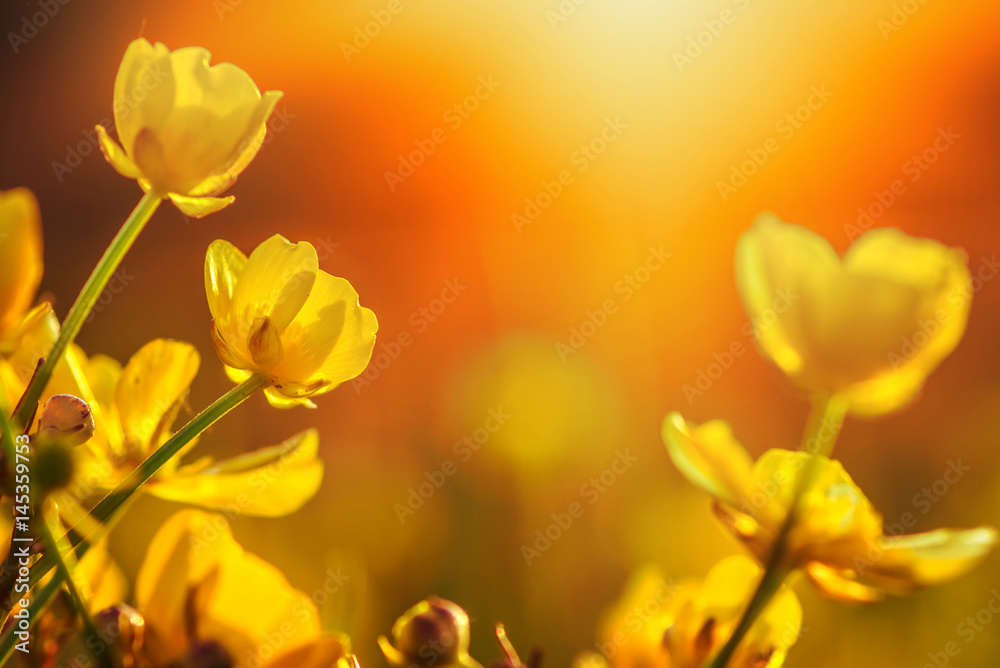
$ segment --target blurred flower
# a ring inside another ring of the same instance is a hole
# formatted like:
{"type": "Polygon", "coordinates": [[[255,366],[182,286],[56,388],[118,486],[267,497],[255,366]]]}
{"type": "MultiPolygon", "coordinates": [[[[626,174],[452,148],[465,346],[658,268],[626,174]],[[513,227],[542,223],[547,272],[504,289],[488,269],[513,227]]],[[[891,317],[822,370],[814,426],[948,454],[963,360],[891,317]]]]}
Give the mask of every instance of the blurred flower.
{"type": "MultiPolygon", "coordinates": [[[[967,530],[940,529],[918,534],[899,536],[883,535],[883,519],[838,462],[816,454],[820,468],[814,483],[800,501],[798,519],[787,535],[784,559],[792,567],[803,567],[815,585],[833,599],[866,602],[879,600],[885,592],[902,595],[922,587],[942,584],[958,577],[977,565],[996,544],[996,531],[988,526],[967,530]]],[[[765,561],[792,505],[797,479],[810,454],[777,449],[768,450],[754,463],[724,421],[714,420],[699,426],[685,422],[679,414],[671,413],[663,423],[663,437],[672,460],[684,476],[714,497],[716,513],[759,560],[765,561]]]]}
{"type": "Polygon", "coordinates": [[[144,652],[155,668],[166,667],[183,658],[214,658],[218,663],[184,663],[180,665],[239,665],[266,668],[347,668],[351,665],[349,638],[340,634],[323,635],[316,605],[302,592],[292,588],[280,570],[257,556],[248,553],[235,541],[224,517],[187,509],[174,515],[160,528],[152,540],[136,581],[136,606],[146,623],[144,652]]]}
{"type": "Polygon", "coordinates": [[[283,93],[276,91],[261,92],[248,74],[236,65],[225,63],[210,66],[211,54],[201,47],[186,47],[171,51],[162,43],[152,44],[141,38],[133,41],[127,48],[115,80],[113,108],[119,144],[113,141],[101,125],[96,126],[102,151],[110,164],[123,176],[136,179],[144,191],[157,193],[170,198],[187,216],[200,217],[222,209],[233,201],[233,197],[213,197],[228,189],[261,148],[266,132],[266,122],[283,93]]]}
{"type": "Polygon", "coordinates": [[[212,317],[212,336],[217,351],[233,381],[243,381],[255,372],[269,378],[272,385],[264,390],[272,405],[283,408],[301,404],[314,407],[309,397],[327,392],[339,384],[360,374],[368,364],[373,350],[378,324],[373,312],[359,305],[357,291],[344,279],[335,277],[319,269],[316,249],[307,242],[292,243],[279,235],[274,235],[255,249],[249,258],[228,242],[217,239],[208,249],[205,267],[206,292],[212,317]]]}
{"type": "MultiPolygon", "coordinates": [[[[638,572],[628,585],[622,597],[607,615],[598,646],[602,654],[584,654],[573,663],[575,668],[687,668],[698,668],[726,642],[738,622],[763,572],[750,558],[737,555],[724,559],[715,565],[702,582],[691,581],[668,587],[654,570],[648,569],[638,572]]],[[[757,619],[727,664],[731,668],[777,668],[782,665],[788,650],[797,639],[801,628],[802,610],[791,588],[782,588],[757,619]]]]}
{"type": "Polygon", "coordinates": [[[35,371],[38,361],[47,355],[58,336],[59,325],[48,303],[31,308],[43,273],[41,224],[38,203],[31,191],[25,188],[16,188],[0,193],[0,391],[0,400],[8,409],[16,404],[35,371]]]}
{"type": "Polygon", "coordinates": [[[455,603],[433,596],[414,606],[395,621],[392,630],[392,644],[384,635],[378,638],[379,645],[388,662],[397,668],[406,668],[414,664],[434,667],[453,666],[464,666],[468,668],[482,668],[469,654],[470,636],[470,622],[467,613],[455,603]]]}
{"type": "Polygon", "coordinates": [[[801,226],[784,223],[772,214],[763,214],[740,240],[736,252],[736,275],[741,299],[752,322],[759,348],[800,387],[811,393],[843,395],[848,401],[850,412],[875,416],[894,411],[912,401],[929,375],[954,348],[964,333],[971,300],[971,280],[965,253],[931,240],[913,238],[894,228],[880,228],[864,233],[840,259],[827,240],[801,226]]]}
{"type": "MultiPolygon", "coordinates": [[[[114,359],[99,355],[89,359],[76,345],[67,351],[65,363],[58,366],[51,385],[91,397],[98,424],[97,435],[79,450],[80,483],[71,490],[80,502],[94,493],[109,491],[171,436],[171,427],[187,395],[200,363],[198,351],[188,343],[159,339],[144,345],[123,368],[114,359]]],[[[179,465],[179,456],[168,461],[143,489],[160,498],[212,508],[238,509],[241,514],[273,517],[291,514],[316,494],[323,477],[323,463],[318,458],[318,433],[310,428],[282,443],[217,463],[207,456],[187,465],[179,465]]],[[[68,514],[73,512],[65,497],[61,508],[68,514]]],[[[75,523],[80,518],[70,515],[66,518],[75,523]]]]}

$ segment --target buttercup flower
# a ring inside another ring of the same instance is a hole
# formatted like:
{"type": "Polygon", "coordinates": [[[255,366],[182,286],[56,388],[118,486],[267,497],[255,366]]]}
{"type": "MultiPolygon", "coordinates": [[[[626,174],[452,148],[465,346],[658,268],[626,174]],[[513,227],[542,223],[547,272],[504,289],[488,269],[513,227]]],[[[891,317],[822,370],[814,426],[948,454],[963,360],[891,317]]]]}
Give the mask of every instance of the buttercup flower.
{"type": "Polygon", "coordinates": [[[10,409],[17,402],[34,372],[40,358],[47,356],[58,336],[59,326],[49,304],[44,303],[32,308],[43,270],[41,225],[38,203],[31,191],[25,188],[17,188],[0,193],[0,305],[0,403],[10,409]]]}
{"type": "MultiPolygon", "coordinates": [[[[112,358],[100,355],[89,358],[76,346],[71,347],[49,386],[89,397],[98,426],[96,435],[78,449],[78,484],[69,490],[74,498],[61,497],[60,509],[73,522],[87,519],[72,501],[82,502],[92,495],[109,491],[172,435],[171,427],[187,395],[201,361],[195,348],[188,343],[159,339],[146,344],[123,367],[112,358]]],[[[273,517],[291,514],[316,494],[323,478],[323,463],[318,458],[318,432],[309,429],[277,445],[219,462],[205,456],[188,465],[179,465],[180,456],[168,461],[143,489],[157,497],[212,509],[238,507],[241,514],[273,517]]]]}
{"type": "Polygon", "coordinates": [[[339,634],[323,635],[317,606],[306,594],[291,587],[284,575],[270,563],[245,551],[235,540],[223,516],[188,510],[175,514],[156,532],[136,580],[136,608],[145,620],[146,627],[143,654],[155,668],[178,665],[251,666],[258,668],[349,668],[351,664],[349,638],[339,634]],[[172,663],[186,658],[188,662],[172,663]]]}
{"type": "Polygon", "coordinates": [[[965,253],[931,240],[913,238],[894,228],[878,228],[861,235],[840,259],[827,240],[801,226],[786,224],[771,214],[763,214],[740,240],[736,252],[736,276],[742,303],[752,322],[759,347],[793,382],[808,392],[824,395],[842,394],[848,401],[851,413],[877,415],[895,411],[913,400],[927,377],[955,347],[964,333],[971,300],[971,279],[965,253]]]}
{"type": "Polygon", "coordinates": [[[450,601],[433,596],[414,606],[395,621],[392,630],[393,643],[381,635],[378,640],[380,647],[388,662],[398,668],[405,668],[414,664],[437,667],[450,667],[481,668],[480,664],[468,654],[471,638],[469,617],[461,607],[450,601]]]}
{"type": "MultiPolygon", "coordinates": [[[[629,584],[622,598],[606,617],[602,639],[598,644],[603,654],[587,654],[574,661],[574,668],[701,668],[720,649],[735,628],[762,574],[762,570],[748,557],[737,555],[722,560],[714,566],[703,581],[687,581],[671,586],[652,570],[639,571],[629,584]]],[[[730,668],[777,668],[782,665],[789,649],[797,639],[801,628],[802,609],[794,593],[790,588],[782,588],[759,616],[726,665],[730,668]]]]}
{"type": "MultiPolygon", "coordinates": [[[[799,518],[786,537],[784,560],[791,566],[804,568],[814,584],[832,599],[865,602],[877,601],[886,593],[902,595],[923,587],[946,583],[969,571],[983,559],[996,543],[997,532],[989,526],[966,530],[940,529],[919,534],[895,536],[883,534],[883,519],[838,462],[819,455],[811,455],[818,458],[819,472],[813,485],[801,499],[799,518]]],[[[798,474],[804,467],[810,453],[771,449],[754,462],[723,420],[714,420],[699,426],[685,422],[679,414],[671,413],[663,423],[663,437],[672,460],[684,476],[714,497],[714,510],[739,540],[761,561],[766,560],[792,503],[798,474]]]]}
{"type": "Polygon", "coordinates": [[[309,397],[327,392],[362,372],[370,360],[378,326],[374,313],[358,304],[358,295],[349,282],[319,270],[316,249],[307,242],[292,243],[276,234],[258,246],[248,258],[229,242],[219,240],[212,243],[207,252],[205,268],[206,291],[212,318],[212,336],[215,347],[231,378],[238,383],[255,373],[267,377],[272,385],[264,390],[272,405],[283,408],[300,404],[313,407],[309,397]]]}
{"type": "Polygon", "coordinates": [[[233,197],[215,198],[230,186],[258,152],[265,137],[266,123],[282,93],[278,91],[261,92],[248,74],[236,65],[225,63],[210,66],[211,53],[201,47],[186,47],[171,51],[162,43],[151,44],[140,37],[128,46],[115,80],[113,109],[119,144],[112,140],[102,126],[97,125],[102,151],[110,164],[123,176],[136,179],[144,191],[152,191],[168,197],[188,216],[200,217],[222,209],[233,201],[233,197]]]}

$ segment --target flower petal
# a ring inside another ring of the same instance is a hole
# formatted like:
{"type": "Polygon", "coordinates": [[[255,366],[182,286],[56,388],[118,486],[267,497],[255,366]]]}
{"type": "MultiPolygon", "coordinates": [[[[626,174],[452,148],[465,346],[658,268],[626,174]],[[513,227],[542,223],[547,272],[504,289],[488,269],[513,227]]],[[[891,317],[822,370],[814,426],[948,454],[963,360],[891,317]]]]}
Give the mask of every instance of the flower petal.
{"type": "Polygon", "coordinates": [[[224,209],[235,201],[235,197],[231,196],[221,198],[215,197],[192,197],[184,196],[172,193],[168,197],[184,215],[194,218],[201,218],[224,209]]]}
{"type": "Polygon", "coordinates": [[[855,574],[851,570],[840,571],[822,563],[816,561],[806,564],[805,570],[813,584],[827,597],[832,600],[845,603],[873,603],[881,601],[884,597],[882,590],[860,583],[851,576],[855,574]]]}
{"type": "Polygon", "coordinates": [[[126,441],[143,453],[159,444],[152,442],[155,435],[169,428],[180,402],[186,395],[200,365],[200,356],[192,345],[177,341],[159,339],[146,344],[129,361],[122,373],[116,388],[115,401],[118,415],[126,441]]]}
{"type": "Polygon", "coordinates": [[[350,651],[350,642],[347,636],[342,634],[333,634],[312,640],[306,643],[282,652],[267,663],[267,668],[347,668],[346,656],[350,651]]]}
{"type": "Polygon", "coordinates": [[[206,253],[205,268],[205,285],[211,314],[213,319],[221,319],[229,314],[231,307],[236,284],[246,265],[248,259],[241,251],[228,241],[218,240],[211,243],[206,253]]]}
{"type": "Polygon", "coordinates": [[[320,486],[323,475],[323,462],[317,458],[319,438],[317,430],[307,430],[277,445],[215,464],[198,472],[186,475],[183,468],[175,475],[155,482],[148,491],[159,498],[187,503],[210,509],[224,509],[230,513],[234,507],[242,514],[263,517],[281,517],[295,512],[314,496],[320,486]]]}
{"type": "Polygon", "coordinates": [[[0,352],[4,347],[4,340],[20,325],[33,301],[42,276],[42,243],[40,213],[37,200],[31,191],[22,187],[0,193],[0,352]]]}
{"type": "Polygon", "coordinates": [[[314,246],[305,242],[293,244],[280,235],[274,235],[257,247],[250,256],[235,287],[232,302],[235,321],[230,320],[223,332],[232,345],[241,345],[245,341],[254,320],[262,316],[269,316],[277,330],[282,333],[307,301],[315,281],[318,268],[318,259],[314,246]],[[234,342],[231,333],[234,327],[238,343],[234,342]]]}
{"type": "Polygon", "coordinates": [[[310,297],[282,337],[285,345],[285,361],[274,370],[275,376],[305,385],[320,381],[329,381],[317,393],[327,392],[338,384],[355,377],[363,371],[370,360],[378,327],[377,319],[372,311],[359,305],[358,294],[347,280],[319,271],[310,297]]]}
{"type": "Polygon", "coordinates": [[[728,424],[720,420],[714,420],[699,426],[686,422],[679,413],[673,412],[666,417],[662,426],[662,437],[672,460],[683,475],[691,482],[716,498],[732,506],[738,506],[746,497],[753,463],[748,453],[734,437],[728,424]]]}
{"type": "Polygon", "coordinates": [[[995,546],[997,541],[997,531],[990,526],[966,530],[942,529],[911,535],[884,537],[879,544],[882,554],[863,565],[858,580],[883,588],[891,593],[901,594],[925,587],[943,584],[959,577],[978,565],[995,546]]]}
{"type": "Polygon", "coordinates": [[[98,134],[99,145],[106,160],[119,174],[128,178],[137,179],[141,177],[141,173],[138,168],[132,160],[118,143],[110,137],[105,128],[101,124],[94,127],[98,134]]]}

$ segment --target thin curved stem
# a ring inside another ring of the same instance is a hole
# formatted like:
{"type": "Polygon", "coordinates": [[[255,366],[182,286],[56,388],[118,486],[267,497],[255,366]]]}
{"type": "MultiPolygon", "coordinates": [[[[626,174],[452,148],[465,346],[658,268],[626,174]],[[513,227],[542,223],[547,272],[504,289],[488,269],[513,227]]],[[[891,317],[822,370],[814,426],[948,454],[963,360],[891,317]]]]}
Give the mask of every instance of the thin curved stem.
{"type": "Polygon", "coordinates": [[[16,422],[26,426],[56,366],[66,349],[75,339],[96,302],[124,257],[163,199],[162,194],[151,191],[143,196],[108,247],[85,284],[61,326],[58,339],[29,384],[19,404],[16,422]]]}
{"type": "Polygon", "coordinates": [[[846,414],[846,403],[838,395],[814,400],[800,448],[809,454],[805,465],[797,478],[791,505],[775,541],[770,555],[764,567],[764,573],[740,620],[725,644],[708,664],[709,668],[724,668],[747,633],[773,597],[780,589],[787,576],[794,570],[786,561],[785,548],[788,535],[798,519],[802,497],[813,485],[820,470],[821,457],[827,457],[831,454],[846,414]]]}

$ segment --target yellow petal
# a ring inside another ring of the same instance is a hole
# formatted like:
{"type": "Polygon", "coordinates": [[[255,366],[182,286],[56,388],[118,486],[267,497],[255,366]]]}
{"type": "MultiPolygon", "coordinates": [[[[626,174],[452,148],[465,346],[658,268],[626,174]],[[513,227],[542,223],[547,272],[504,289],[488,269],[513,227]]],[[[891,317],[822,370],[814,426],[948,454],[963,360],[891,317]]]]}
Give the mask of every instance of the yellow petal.
{"type": "Polygon", "coordinates": [[[178,208],[184,214],[193,218],[201,218],[224,209],[235,201],[235,197],[231,196],[221,198],[204,196],[192,197],[184,196],[176,194],[170,194],[169,198],[178,208]]]}
{"type": "Polygon", "coordinates": [[[856,574],[850,570],[840,571],[819,562],[811,562],[806,565],[806,571],[813,584],[826,596],[832,600],[845,603],[873,603],[881,601],[884,597],[882,590],[861,583],[852,577],[856,574]]]}
{"type": "Polygon", "coordinates": [[[314,246],[305,242],[294,244],[279,235],[274,235],[257,247],[250,256],[235,287],[231,304],[235,319],[228,322],[223,332],[232,345],[241,345],[229,337],[232,330],[238,333],[243,346],[254,320],[267,315],[282,334],[306,302],[314,285],[318,268],[318,259],[314,246]]]}
{"type": "Polygon", "coordinates": [[[107,550],[106,541],[100,541],[90,547],[78,564],[77,573],[82,581],[88,586],[91,612],[97,612],[109,607],[123,602],[129,588],[124,574],[107,550]]]}
{"type": "Polygon", "coordinates": [[[274,658],[266,664],[266,668],[346,668],[345,661],[347,655],[350,651],[350,642],[347,636],[342,634],[332,634],[281,652],[274,658]]]}
{"type": "Polygon", "coordinates": [[[267,130],[266,122],[272,113],[276,104],[284,94],[279,91],[266,91],[257,105],[248,123],[248,127],[257,129],[245,137],[243,141],[238,144],[231,158],[232,162],[222,173],[211,176],[190,190],[190,195],[212,195],[222,192],[229,187],[249,164],[259,151],[265,139],[267,130]]]}
{"type": "Polygon", "coordinates": [[[149,492],[164,499],[253,516],[278,517],[290,514],[301,508],[319,489],[323,475],[323,463],[318,458],[318,433],[314,430],[308,430],[289,439],[279,445],[262,449],[252,453],[221,462],[186,476],[183,469],[176,475],[164,478],[151,485],[149,492]]]}
{"type": "Polygon", "coordinates": [[[210,245],[206,254],[205,269],[205,283],[210,311],[213,319],[218,320],[225,318],[230,314],[232,302],[236,284],[247,263],[247,257],[237,248],[227,241],[217,240],[210,245]]]}
{"type": "Polygon", "coordinates": [[[142,347],[129,361],[124,369],[117,385],[115,399],[118,415],[126,441],[144,452],[159,444],[153,442],[154,436],[169,428],[180,402],[185,397],[196,374],[200,363],[200,356],[194,347],[186,343],[158,338],[142,347]]]}
{"type": "Polygon", "coordinates": [[[4,342],[21,323],[33,301],[42,276],[42,244],[40,214],[37,200],[31,191],[26,188],[17,188],[0,193],[0,352],[6,347],[4,342]]]}
{"type": "Polygon", "coordinates": [[[115,80],[114,88],[113,109],[118,137],[126,153],[131,156],[135,139],[142,128],[159,128],[169,114],[173,104],[174,92],[173,80],[170,75],[169,50],[161,42],[153,45],[140,37],[130,43],[124,55],[115,80]]]}
{"type": "Polygon", "coordinates": [[[281,391],[273,387],[267,387],[264,391],[268,402],[274,407],[280,409],[289,409],[301,406],[312,409],[317,408],[316,404],[306,397],[289,397],[281,393],[281,391]]]}
{"type": "Polygon", "coordinates": [[[119,174],[128,178],[139,179],[141,174],[138,168],[120,145],[109,136],[105,128],[101,125],[97,125],[94,129],[98,132],[99,145],[106,160],[119,174]]]}
{"type": "Polygon", "coordinates": [[[673,462],[684,476],[690,481],[716,498],[736,507],[746,500],[753,462],[744,448],[734,437],[728,424],[720,420],[714,420],[699,426],[685,422],[681,415],[675,412],[666,417],[662,426],[662,437],[673,462]]]}
{"type": "Polygon", "coordinates": [[[870,561],[859,560],[860,569],[859,580],[883,588],[891,593],[902,594],[924,587],[940,585],[954,580],[978,565],[994,547],[997,541],[997,531],[990,526],[966,530],[942,529],[917,534],[883,538],[878,545],[879,551],[864,556],[869,557],[870,561]]]}
{"type": "Polygon", "coordinates": [[[363,371],[370,360],[378,327],[377,319],[372,311],[359,305],[357,293],[348,281],[319,270],[315,285],[306,302],[282,337],[285,348],[285,359],[273,372],[274,376],[306,385],[319,381],[329,382],[316,393],[327,392],[338,384],[355,377],[363,371]]]}

